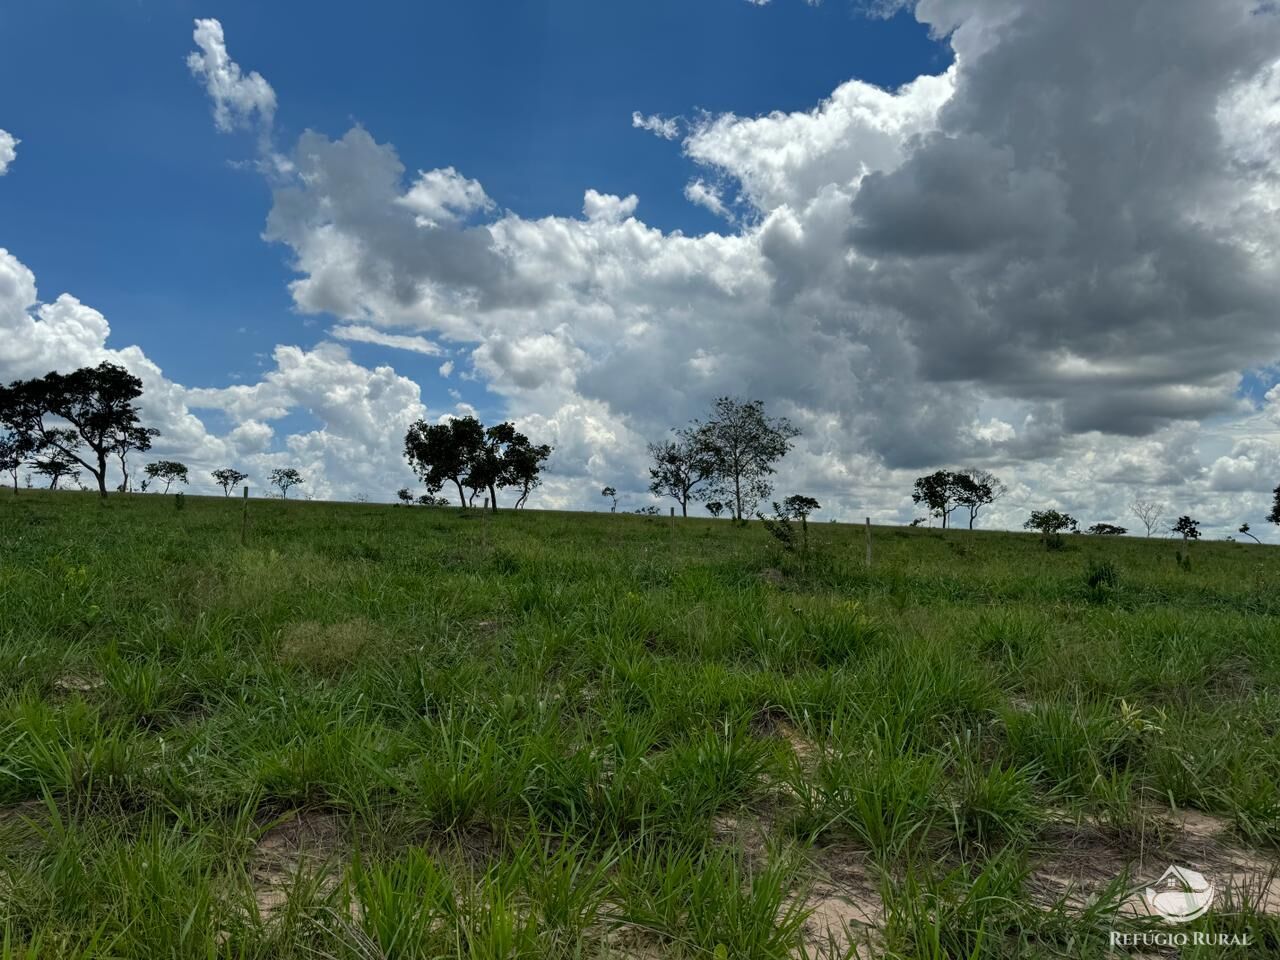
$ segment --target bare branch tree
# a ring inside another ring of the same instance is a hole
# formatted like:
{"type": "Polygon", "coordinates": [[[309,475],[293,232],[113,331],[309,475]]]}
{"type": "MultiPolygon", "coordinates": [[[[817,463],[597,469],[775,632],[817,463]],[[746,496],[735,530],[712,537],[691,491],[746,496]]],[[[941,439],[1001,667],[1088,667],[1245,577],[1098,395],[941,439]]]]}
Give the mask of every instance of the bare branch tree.
{"type": "Polygon", "coordinates": [[[1164,513],[1165,507],[1162,503],[1140,499],[1135,499],[1130,506],[1131,511],[1143,524],[1146,529],[1146,537],[1150,537],[1153,531],[1158,525],[1164,513]]]}

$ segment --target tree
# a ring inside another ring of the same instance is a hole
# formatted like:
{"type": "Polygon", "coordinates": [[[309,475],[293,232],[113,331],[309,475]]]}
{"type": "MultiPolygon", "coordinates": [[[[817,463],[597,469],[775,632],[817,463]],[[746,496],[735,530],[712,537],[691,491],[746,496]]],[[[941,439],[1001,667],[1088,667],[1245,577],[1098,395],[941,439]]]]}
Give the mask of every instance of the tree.
{"type": "Polygon", "coordinates": [[[1178,520],[1171,528],[1171,532],[1181,535],[1184,541],[1200,539],[1201,535],[1199,528],[1199,522],[1194,520],[1188,516],[1182,515],[1178,520]]]}
{"type": "Polygon", "coordinates": [[[64,477],[69,480],[74,480],[78,478],[77,461],[55,449],[47,456],[39,456],[32,462],[36,472],[50,479],[49,489],[54,490],[58,489],[58,483],[64,477]]]}
{"type": "Polygon", "coordinates": [[[983,507],[992,504],[1006,494],[1007,488],[1005,484],[990,472],[980,468],[967,468],[952,474],[951,480],[956,504],[968,510],[969,530],[973,529],[977,515],[983,507]]]}
{"type": "Polygon", "coordinates": [[[282,497],[287,499],[288,490],[293,486],[302,484],[306,482],[295,468],[276,468],[271,471],[270,478],[270,484],[276,487],[281,491],[282,497]]]}
{"type": "Polygon", "coordinates": [[[514,505],[515,509],[524,509],[531,491],[541,484],[541,470],[553,451],[550,445],[534,445],[523,434],[517,433],[514,441],[508,445],[504,455],[503,485],[517,487],[521,491],[514,505]]]}
{"type": "Polygon", "coordinates": [[[681,506],[682,516],[687,517],[688,504],[697,488],[714,476],[716,464],[704,429],[687,428],[678,432],[677,439],[648,445],[648,451],[653,464],[649,469],[651,481],[648,489],[655,495],[673,497],[681,506]]]}
{"type": "MultiPolygon", "coordinates": [[[[912,502],[925,504],[932,514],[941,517],[943,530],[947,528],[950,514],[960,506],[957,496],[960,492],[958,478],[962,475],[939,469],[932,474],[915,479],[912,502]]],[[[979,496],[976,486],[968,493],[976,501],[979,496]]],[[[971,518],[976,515],[976,509],[971,512],[971,518]]]]}
{"type": "Polygon", "coordinates": [[[105,361],[96,366],[80,368],[69,374],[51,372],[41,378],[15,382],[0,391],[0,408],[19,425],[21,431],[32,434],[42,447],[54,450],[88,470],[94,477],[101,497],[107,498],[107,460],[125,435],[138,426],[138,413],[132,402],[142,394],[142,381],[121,366],[105,361]],[[79,455],[82,447],[89,447],[84,456],[79,455]],[[68,423],[70,428],[61,427],[57,421],[68,423]]]}
{"type": "Polygon", "coordinates": [[[24,422],[20,410],[4,406],[13,402],[4,389],[0,386],[0,471],[10,473],[15,495],[19,492],[18,473],[23,464],[28,462],[39,449],[39,442],[30,426],[24,422]]]}
{"type": "Polygon", "coordinates": [[[148,478],[154,481],[162,481],[166,484],[163,493],[167,494],[172,483],[177,482],[188,484],[188,468],[182,462],[167,460],[162,460],[145,465],[144,471],[148,478]]]}
{"type": "Polygon", "coordinates": [[[718,518],[725,508],[725,504],[718,500],[709,500],[704,505],[707,510],[713,517],[718,518]]]}
{"type": "Polygon", "coordinates": [[[816,499],[801,495],[793,495],[786,498],[782,504],[773,503],[775,517],[765,517],[762,513],[757,514],[767,530],[787,552],[793,550],[795,543],[793,520],[800,520],[802,535],[801,546],[803,555],[807,557],[808,551],[807,518],[812,512],[820,509],[820,505],[816,499]]]}
{"type": "Polygon", "coordinates": [[[611,512],[616,512],[617,503],[618,501],[616,488],[612,486],[605,486],[601,491],[601,496],[611,498],[611,512]]]}
{"type": "Polygon", "coordinates": [[[248,479],[248,475],[232,468],[221,468],[210,472],[216,484],[222,487],[224,491],[224,496],[229,497],[232,490],[238,485],[248,479]]]}
{"type": "Polygon", "coordinates": [[[1088,533],[1092,535],[1107,536],[1116,536],[1123,535],[1127,532],[1126,528],[1108,523],[1097,523],[1088,528],[1088,533]]]}
{"type": "Polygon", "coordinates": [[[729,499],[736,519],[742,521],[748,513],[753,512],[757,502],[772,492],[770,477],[774,472],[774,464],[792,448],[792,440],[801,433],[785,418],[772,418],[766,415],[762,401],[745,401],[730,397],[721,397],[715,401],[711,415],[705,422],[695,420],[685,432],[698,435],[712,466],[708,487],[708,493],[729,499]]]}
{"type": "Polygon", "coordinates": [[[1158,525],[1165,509],[1164,505],[1156,502],[1136,498],[1130,506],[1130,510],[1143,524],[1146,530],[1146,537],[1150,537],[1153,531],[1158,525]]]}
{"type": "Polygon", "coordinates": [[[30,451],[26,449],[24,440],[19,434],[6,432],[0,435],[0,471],[6,472],[11,475],[14,494],[17,495],[19,489],[18,478],[19,470],[29,457],[30,451]]]}
{"type": "Polygon", "coordinates": [[[1028,520],[1024,522],[1023,528],[1039,532],[1047,548],[1051,549],[1062,544],[1060,533],[1066,530],[1076,530],[1078,525],[1076,520],[1069,515],[1053,509],[1032,512],[1028,520]]]}
{"type": "Polygon", "coordinates": [[[428,424],[421,419],[410,426],[405,436],[405,455],[411,467],[426,485],[430,493],[436,493],[448,482],[453,482],[457,489],[460,506],[468,506],[468,500],[463,485],[473,462],[479,455],[485,443],[484,427],[476,418],[468,416],[449,420],[444,423],[428,424]]]}
{"type": "Polygon", "coordinates": [[[1280,524],[1280,485],[1273,490],[1273,505],[1271,510],[1267,517],[1267,521],[1274,524],[1280,524]]]}
{"type": "Polygon", "coordinates": [[[1245,522],[1238,528],[1238,532],[1249,537],[1259,544],[1262,542],[1251,532],[1251,528],[1249,522],[1245,522]]]}
{"type": "Polygon", "coordinates": [[[119,492],[129,492],[129,479],[127,456],[134,451],[144,453],[150,450],[153,440],[160,435],[160,430],[153,428],[148,428],[135,425],[121,428],[117,433],[112,449],[118,460],[122,477],[119,492]]]}
{"type": "Polygon", "coordinates": [[[397,498],[402,505],[409,506],[414,503],[414,494],[407,488],[400,488],[397,492],[397,498]]]}

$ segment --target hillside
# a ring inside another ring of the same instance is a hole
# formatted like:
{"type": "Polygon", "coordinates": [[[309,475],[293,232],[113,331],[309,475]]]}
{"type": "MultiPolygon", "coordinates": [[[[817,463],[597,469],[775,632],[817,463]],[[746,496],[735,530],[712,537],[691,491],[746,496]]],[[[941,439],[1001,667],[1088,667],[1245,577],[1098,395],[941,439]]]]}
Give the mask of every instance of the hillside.
{"type": "Polygon", "coordinates": [[[241,545],[241,500],[91,495],[29,491],[0,497],[0,852],[7,956],[510,957],[1102,957],[1112,930],[1142,930],[1127,889],[1177,863],[1210,876],[1218,892],[1216,909],[1182,929],[1233,933],[1280,951],[1280,885],[1269,875],[1280,839],[1280,630],[1276,551],[1251,544],[1069,536],[1057,551],[1024,534],[874,527],[870,568],[861,527],[812,521],[808,557],[780,552],[759,523],[542,512],[506,512],[251,500],[246,545],[241,545]]]}

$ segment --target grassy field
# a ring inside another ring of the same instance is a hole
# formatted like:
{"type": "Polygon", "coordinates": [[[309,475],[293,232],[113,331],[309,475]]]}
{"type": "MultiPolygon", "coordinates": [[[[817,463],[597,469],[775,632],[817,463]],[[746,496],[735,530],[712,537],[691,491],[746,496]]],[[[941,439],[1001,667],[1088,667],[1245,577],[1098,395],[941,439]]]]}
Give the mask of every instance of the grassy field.
{"type": "Polygon", "coordinates": [[[866,568],[862,528],[814,523],[808,560],[774,550],[760,524],[622,516],[253,501],[247,546],[241,546],[239,500],[113,497],[25,492],[0,499],[0,957],[259,958],[825,957],[980,958],[1111,956],[1110,931],[1156,929],[1127,896],[1175,862],[1207,873],[1219,891],[1214,911],[1182,929],[1249,934],[1251,948],[1184,947],[1178,956],[1280,956],[1280,886],[1270,874],[1280,843],[1280,552],[1255,545],[1069,537],[1053,552],[1028,535],[876,527],[873,567],[866,568]]]}

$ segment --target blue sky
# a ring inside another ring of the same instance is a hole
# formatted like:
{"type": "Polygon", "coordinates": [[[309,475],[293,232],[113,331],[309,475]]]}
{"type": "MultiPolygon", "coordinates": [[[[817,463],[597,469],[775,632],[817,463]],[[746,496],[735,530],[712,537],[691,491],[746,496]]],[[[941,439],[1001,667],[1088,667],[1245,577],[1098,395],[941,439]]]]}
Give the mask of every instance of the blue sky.
{"type": "MultiPolygon", "coordinates": [[[[271,198],[264,180],[236,164],[253,158],[252,135],[222,136],[211,125],[204,93],[185,67],[194,17],[220,18],[239,62],[266,75],[278,96],[277,136],[286,145],[308,127],[335,137],[359,122],[379,141],[395,144],[408,171],[449,166],[480,182],[498,205],[529,217],[579,214],[585,188],[641,197],[640,213],[649,225],[698,234],[727,225],[682,196],[693,165],[675,145],[632,127],[632,112],[692,117],[700,110],[744,114],[810,108],[851,75],[890,87],[945,68],[951,53],[910,16],[871,20],[843,1],[815,7],[793,0],[760,6],[737,0],[652,0],[637,5],[581,0],[470,0],[454,3],[348,3],[176,2],[172,0],[44,0],[0,7],[0,89],[23,92],[3,105],[3,126],[22,140],[22,186],[0,191],[0,244],[10,245],[35,272],[45,299],[67,289],[108,315],[116,338],[141,344],[170,377],[192,386],[255,380],[276,342],[312,342],[323,331],[323,318],[304,318],[290,310],[288,251],[259,239],[271,198]],[[49,69],[49,50],[60,48],[59,69],[49,69]]],[[[429,405],[440,392],[435,360],[355,343],[352,354],[368,364],[394,359],[397,369],[423,384],[429,405]]],[[[454,382],[469,401],[489,406],[478,385],[454,382]]]]}

